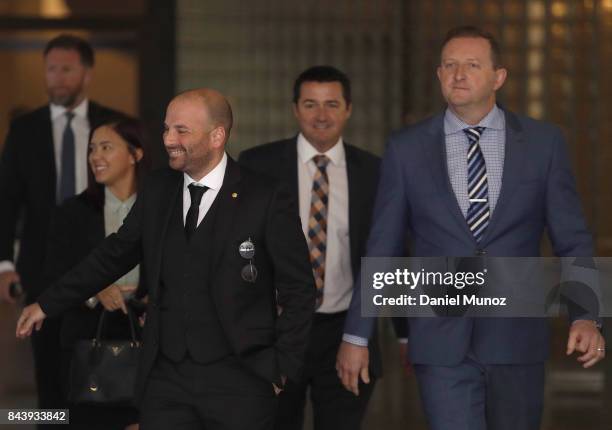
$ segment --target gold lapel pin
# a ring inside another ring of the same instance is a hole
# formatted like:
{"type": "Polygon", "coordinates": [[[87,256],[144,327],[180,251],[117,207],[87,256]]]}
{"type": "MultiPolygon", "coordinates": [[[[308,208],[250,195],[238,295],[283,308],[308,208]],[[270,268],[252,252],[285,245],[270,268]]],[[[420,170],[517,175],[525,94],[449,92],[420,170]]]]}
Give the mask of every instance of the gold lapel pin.
{"type": "Polygon", "coordinates": [[[232,198],[237,198],[238,197],[238,193],[234,192],[233,194],[232,192],[232,198]]]}

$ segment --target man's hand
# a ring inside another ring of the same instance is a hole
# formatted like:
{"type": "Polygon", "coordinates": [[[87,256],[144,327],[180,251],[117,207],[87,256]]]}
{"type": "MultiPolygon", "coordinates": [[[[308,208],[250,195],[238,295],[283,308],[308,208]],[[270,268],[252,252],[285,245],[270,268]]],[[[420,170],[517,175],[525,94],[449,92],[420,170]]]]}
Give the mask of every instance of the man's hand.
{"type": "Polygon", "coordinates": [[[42,327],[43,321],[46,317],[46,315],[42,310],[38,303],[34,303],[24,308],[18,320],[16,330],[16,337],[22,339],[30,336],[34,327],[35,327],[37,331],[42,327]]]}
{"type": "Polygon", "coordinates": [[[0,302],[7,302],[13,304],[15,303],[15,299],[10,296],[10,286],[12,283],[19,282],[20,280],[18,273],[14,271],[9,271],[0,273],[0,302]]]}
{"type": "Polygon", "coordinates": [[[359,395],[359,377],[361,377],[362,381],[367,384],[370,382],[368,366],[369,366],[369,352],[367,347],[359,346],[343,341],[340,346],[337,356],[336,367],[337,373],[345,388],[353,393],[357,396],[359,395]]]}
{"type": "Polygon", "coordinates": [[[572,323],[569,332],[567,347],[567,355],[573,354],[574,350],[584,354],[577,357],[577,361],[583,363],[583,367],[587,368],[592,366],[605,357],[605,340],[596,326],[594,321],[584,320],[579,320],[572,323]]]}
{"type": "Polygon", "coordinates": [[[99,292],[96,296],[107,311],[115,311],[121,309],[127,315],[127,307],[124,300],[122,292],[122,287],[114,284],[99,292]]]}

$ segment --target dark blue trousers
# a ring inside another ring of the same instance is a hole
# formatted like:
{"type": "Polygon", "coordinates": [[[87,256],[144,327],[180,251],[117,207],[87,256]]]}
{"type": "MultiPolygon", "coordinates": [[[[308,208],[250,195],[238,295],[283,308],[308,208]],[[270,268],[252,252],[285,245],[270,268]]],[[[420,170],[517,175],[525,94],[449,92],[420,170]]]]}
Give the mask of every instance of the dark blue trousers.
{"type": "Polygon", "coordinates": [[[539,430],[543,403],[544,363],[513,365],[486,365],[478,362],[476,358],[471,355],[457,366],[448,367],[417,364],[414,368],[418,381],[421,398],[431,430],[539,430]]]}

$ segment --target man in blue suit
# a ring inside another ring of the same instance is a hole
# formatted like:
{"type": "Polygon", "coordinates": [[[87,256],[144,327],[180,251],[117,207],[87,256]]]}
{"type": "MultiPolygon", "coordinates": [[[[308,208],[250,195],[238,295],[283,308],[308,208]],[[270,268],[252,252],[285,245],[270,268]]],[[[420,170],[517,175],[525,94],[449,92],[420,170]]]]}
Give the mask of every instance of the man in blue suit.
{"type": "MultiPolygon", "coordinates": [[[[415,256],[455,256],[538,257],[543,231],[547,230],[557,256],[591,257],[594,246],[583,216],[562,134],[555,126],[514,114],[496,105],[496,92],[504,83],[507,72],[501,67],[498,44],[491,35],[475,27],[459,27],[449,32],[442,46],[441,61],[437,71],[442,93],[448,104],[446,111],[391,136],[381,168],[381,175],[367,251],[369,257],[403,256],[405,234],[410,235],[410,255],[415,256]]],[[[436,430],[537,430],[540,424],[544,381],[544,365],[549,349],[547,320],[532,318],[408,318],[409,357],[414,366],[430,428],[436,430]]],[[[338,374],[346,388],[357,394],[360,380],[369,381],[367,343],[376,320],[361,316],[360,283],[358,279],[345,326],[345,332],[337,360],[338,374]]],[[[578,360],[585,367],[591,367],[605,355],[605,342],[598,329],[599,320],[593,311],[571,312],[567,354],[579,352],[578,360]]]]}

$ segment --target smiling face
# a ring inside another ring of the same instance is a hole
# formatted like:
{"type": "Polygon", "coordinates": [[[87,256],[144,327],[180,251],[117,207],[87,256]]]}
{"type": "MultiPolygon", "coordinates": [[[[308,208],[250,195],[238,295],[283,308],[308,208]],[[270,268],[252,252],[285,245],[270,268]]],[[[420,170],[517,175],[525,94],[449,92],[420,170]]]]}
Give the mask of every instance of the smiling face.
{"type": "Polygon", "coordinates": [[[49,51],[45,57],[45,81],[48,95],[51,103],[71,108],[79,104],[85,96],[85,90],[91,78],[91,69],[82,64],[79,52],[74,49],[53,48],[49,51]]]}
{"type": "Polygon", "coordinates": [[[94,131],[89,146],[89,153],[88,157],[89,165],[94,175],[96,182],[112,188],[122,183],[130,183],[135,180],[136,163],[143,155],[142,150],[138,148],[134,150],[134,154],[130,152],[128,144],[122,137],[109,126],[101,126],[94,131]]]}
{"type": "MultiPolygon", "coordinates": [[[[211,123],[207,110],[202,101],[192,97],[177,97],[169,104],[166,113],[163,138],[165,147],[169,157],[169,164],[171,168],[188,174],[191,178],[199,180],[209,171],[215,160],[219,155],[219,146],[214,135],[218,128],[211,123]]],[[[221,146],[221,154],[223,149],[221,146]]]]}
{"type": "Polygon", "coordinates": [[[351,114],[351,105],[347,105],[342,92],[342,86],[340,82],[317,82],[307,81],[301,84],[299,100],[294,104],[294,114],[299,123],[300,129],[305,138],[320,152],[325,152],[336,144],[342,135],[345,125],[351,114]]]}
{"type": "Polygon", "coordinates": [[[506,76],[506,69],[494,67],[490,44],[486,39],[475,37],[457,37],[447,42],[441,53],[441,63],[437,70],[437,74],[440,82],[442,93],[450,108],[461,116],[483,116],[490,111],[495,103],[495,93],[504,83],[506,76]]]}

